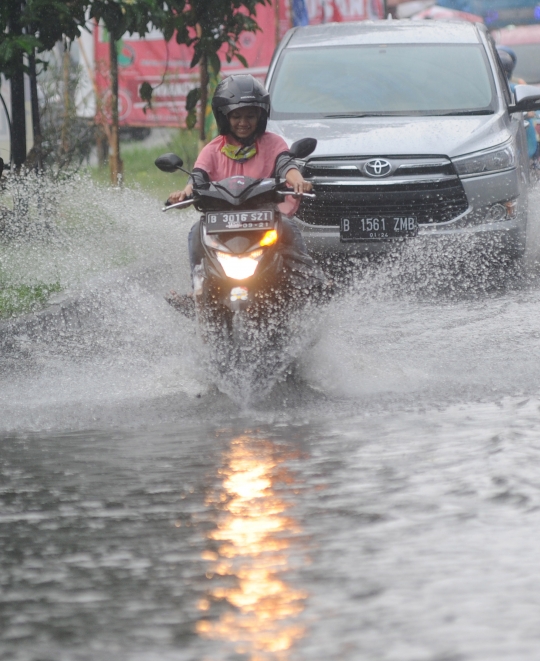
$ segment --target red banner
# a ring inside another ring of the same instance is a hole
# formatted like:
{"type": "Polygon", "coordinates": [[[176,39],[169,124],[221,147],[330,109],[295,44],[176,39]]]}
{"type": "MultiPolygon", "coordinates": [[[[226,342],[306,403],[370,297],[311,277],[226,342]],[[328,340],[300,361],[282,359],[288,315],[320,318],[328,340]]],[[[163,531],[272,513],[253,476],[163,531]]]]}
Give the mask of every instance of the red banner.
{"type": "Polygon", "coordinates": [[[305,0],[309,18],[311,24],[317,24],[331,22],[344,22],[366,20],[375,20],[384,18],[384,7],[383,0],[305,0]]]}

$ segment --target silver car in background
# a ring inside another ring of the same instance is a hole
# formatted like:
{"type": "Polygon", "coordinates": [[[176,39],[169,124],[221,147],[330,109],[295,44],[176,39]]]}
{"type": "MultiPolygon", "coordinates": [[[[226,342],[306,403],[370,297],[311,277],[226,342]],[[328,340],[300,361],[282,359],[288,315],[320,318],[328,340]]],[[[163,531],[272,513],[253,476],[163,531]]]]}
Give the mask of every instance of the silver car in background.
{"type": "Polygon", "coordinates": [[[303,175],[314,183],[317,199],[303,202],[296,219],[313,254],[379,252],[401,241],[423,236],[438,238],[459,235],[491,240],[514,256],[521,256],[525,251],[529,171],[523,112],[540,108],[540,88],[517,85],[514,96],[509,88],[492,39],[483,25],[459,22],[389,21],[331,24],[290,29],[276,51],[266,79],[272,102],[270,130],[282,135],[289,143],[306,136],[318,138],[317,150],[303,163],[303,175]]]}

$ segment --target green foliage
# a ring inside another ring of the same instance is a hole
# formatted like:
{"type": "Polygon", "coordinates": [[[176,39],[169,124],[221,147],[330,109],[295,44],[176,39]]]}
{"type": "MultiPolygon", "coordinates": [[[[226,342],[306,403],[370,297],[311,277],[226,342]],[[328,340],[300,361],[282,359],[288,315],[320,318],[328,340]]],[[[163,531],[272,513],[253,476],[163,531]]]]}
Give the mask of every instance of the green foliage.
{"type": "Polygon", "coordinates": [[[59,283],[47,284],[41,283],[33,286],[25,285],[4,285],[0,284],[0,318],[4,318],[27,312],[30,312],[44,305],[52,294],[61,291],[61,287],[59,283]]]}
{"type": "Polygon", "coordinates": [[[85,23],[85,15],[87,0],[25,0],[22,18],[22,24],[27,25],[40,43],[37,47],[38,52],[52,49],[56,43],[64,37],[71,41],[79,37],[85,23]]]}
{"type": "Polygon", "coordinates": [[[47,51],[52,49],[56,43],[65,37],[72,40],[79,36],[85,22],[85,11],[89,0],[0,0],[0,70],[7,78],[12,77],[21,65],[21,55],[47,51]]]}
{"type": "Polygon", "coordinates": [[[41,44],[36,38],[28,35],[20,35],[8,33],[3,35],[0,45],[0,72],[9,78],[13,75],[19,61],[20,52],[28,54],[41,44]]]}
{"type": "Polygon", "coordinates": [[[145,101],[145,106],[143,107],[143,111],[146,115],[147,110],[152,108],[152,97],[153,89],[149,82],[144,81],[141,85],[139,89],[139,93],[141,100],[145,101]]]}
{"type": "MultiPolygon", "coordinates": [[[[193,110],[189,111],[186,117],[186,125],[187,129],[191,130],[195,127],[197,120],[196,109],[191,109],[193,110]]],[[[200,88],[197,88],[197,91],[200,91],[200,88]]]]}
{"type": "Polygon", "coordinates": [[[187,109],[186,125],[188,129],[193,129],[196,123],[197,118],[196,115],[196,106],[201,96],[201,88],[199,87],[191,90],[188,94],[186,100],[186,111],[187,109]]]}
{"type": "Polygon", "coordinates": [[[150,30],[152,26],[161,27],[166,21],[166,16],[169,11],[167,3],[162,0],[87,0],[90,12],[90,17],[102,21],[115,40],[119,40],[126,31],[131,34],[137,33],[143,36],[150,30]]]}
{"type": "MultiPolygon", "coordinates": [[[[248,62],[240,55],[238,41],[244,31],[255,32],[260,29],[255,20],[257,7],[270,2],[269,0],[0,0],[0,72],[7,77],[21,77],[21,69],[28,71],[22,56],[49,51],[63,38],[68,44],[80,35],[88,17],[103,22],[114,40],[118,41],[124,33],[145,35],[154,27],[161,30],[168,41],[176,34],[176,42],[193,47],[192,68],[202,61],[205,81],[207,70],[216,77],[220,71],[219,53],[224,49],[228,63],[235,57],[246,67],[248,62]]],[[[199,88],[187,97],[187,127],[195,127],[197,101],[206,95],[199,88]]],[[[153,86],[144,81],[140,87],[140,94],[146,105],[145,110],[151,106],[153,86]]]]}
{"type": "MultiPolygon", "coordinates": [[[[177,29],[176,38],[177,42],[192,46],[194,54],[190,66],[194,67],[202,61],[208,66],[209,71],[218,77],[221,65],[219,53],[225,46],[225,56],[228,63],[235,57],[247,68],[248,64],[239,51],[239,37],[244,31],[253,32],[260,30],[255,18],[257,6],[269,3],[270,0],[192,0],[182,13],[177,13],[177,29]]],[[[189,95],[186,101],[187,116],[185,125],[189,128],[193,128],[196,122],[195,105],[191,106],[189,95]]],[[[203,96],[200,88],[192,91],[197,97],[197,101],[203,96]]]]}
{"type": "MultiPolygon", "coordinates": [[[[193,56],[190,66],[195,68],[203,59],[216,77],[219,73],[221,65],[219,53],[224,46],[226,61],[230,62],[236,57],[244,67],[249,65],[239,51],[239,37],[244,32],[254,32],[261,30],[255,19],[258,5],[270,4],[270,0],[192,0],[188,3],[184,0],[169,0],[163,5],[160,0],[147,0],[143,3],[148,10],[147,19],[162,31],[166,40],[170,40],[176,32],[176,43],[193,46],[193,56]],[[150,4],[154,4],[154,9],[150,11],[150,4]]],[[[201,96],[201,89],[192,90],[186,101],[187,119],[187,127],[191,129],[196,123],[195,107],[201,96]],[[197,96],[194,104],[195,92],[197,96]]],[[[152,87],[147,83],[143,90],[147,105],[151,103],[152,87]]],[[[141,4],[141,0],[137,0],[131,7],[141,4]]]]}
{"type": "Polygon", "coordinates": [[[238,55],[239,50],[238,43],[240,35],[245,31],[254,32],[260,30],[255,20],[256,12],[258,5],[269,4],[269,0],[192,0],[188,5],[182,0],[171,0],[170,5],[173,11],[176,30],[176,39],[179,44],[185,44],[194,48],[194,55],[191,63],[192,67],[196,66],[204,55],[215,73],[219,73],[219,59],[216,54],[226,45],[226,58],[228,62],[238,55]]]}
{"type": "Polygon", "coordinates": [[[186,100],[186,109],[188,112],[194,109],[200,98],[200,88],[196,88],[189,91],[186,100]]]}

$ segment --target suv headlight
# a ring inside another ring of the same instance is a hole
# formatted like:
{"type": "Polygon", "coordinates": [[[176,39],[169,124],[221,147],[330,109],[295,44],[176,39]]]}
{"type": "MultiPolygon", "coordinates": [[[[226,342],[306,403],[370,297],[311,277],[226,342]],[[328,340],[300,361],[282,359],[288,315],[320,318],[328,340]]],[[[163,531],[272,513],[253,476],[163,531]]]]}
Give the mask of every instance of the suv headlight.
{"type": "Polygon", "coordinates": [[[510,169],[515,167],[516,162],[514,150],[511,144],[509,143],[498,148],[479,152],[460,158],[452,159],[458,173],[462,177],[506,170],[510,169]]]}

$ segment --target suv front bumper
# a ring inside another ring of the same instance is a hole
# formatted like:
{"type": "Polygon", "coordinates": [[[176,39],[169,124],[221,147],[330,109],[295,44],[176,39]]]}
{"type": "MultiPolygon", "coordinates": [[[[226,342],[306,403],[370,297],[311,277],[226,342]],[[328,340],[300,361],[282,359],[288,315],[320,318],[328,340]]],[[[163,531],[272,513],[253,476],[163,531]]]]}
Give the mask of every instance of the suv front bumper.
{"type": "MultiPolygon", "coordinates": [[[[524,251],[527,219],[527,202],[526,185],[519,181],[517,169],[461,179],[461,183],[469,206],[466,210],[450,220],[420,224],[417,237],[401,239],[370,239],[341,242],[339,225],[330,225],[310,224],[299,218],[294,218],[302,233],[309,251],[314,254],[340,254],[345,255],[382,253],[394,250],[401,244],[420,239],[429,239],[434,240],[461,237],[465,240],[478,238],[482,241],[492,242],[504,249],[520,252],[524,251]],[[490,210],[495,206],[512,200],[516,202],[511,216],[495,221],[488,219],[490,210]]],[[[357,215],[362,216],[362,206],[359,202],[357,215]]],[[[313,181],[316,194],[317,185],[323,181],[313,181]]],[[[336,200],[341,189],[336,188],[336,200]]],[[[376,215],[371,208],[369,215],[376,215]]]]}

